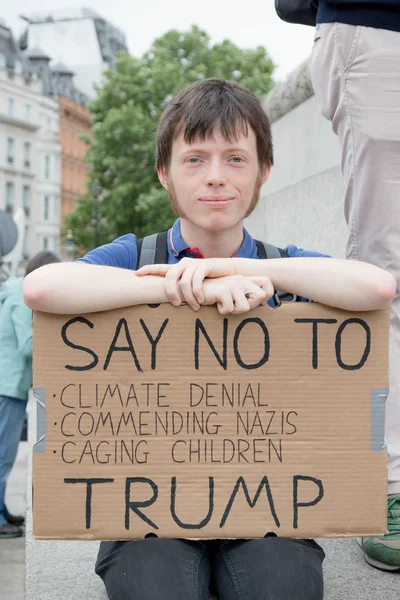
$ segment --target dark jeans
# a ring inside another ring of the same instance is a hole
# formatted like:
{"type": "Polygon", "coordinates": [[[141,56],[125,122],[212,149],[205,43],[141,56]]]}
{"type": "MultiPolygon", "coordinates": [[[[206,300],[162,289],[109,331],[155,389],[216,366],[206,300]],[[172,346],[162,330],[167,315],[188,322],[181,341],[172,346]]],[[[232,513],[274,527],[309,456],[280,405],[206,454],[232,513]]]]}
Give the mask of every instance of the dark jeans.
{"type": "Polygon", "coordinates": [[[7,479],[12,469],[17,453],[25,416],[27,402],[15,398],[4,396],[0,396],[0,524],[4,524],[9,513],[5,503],[5,496],[7,479]]]}
{"type": "Polygon", "coordinates": [[[221,600],[323,600],[323,583],[322,564],[325,556],[321,547],[314,540],[299,540],[271,537],[253,540],[201,541],[150,538],[127,542],[102,542],[96,565],[96,572],[104,581],[110,600],[208,600],[210,589],[221,600]]]}

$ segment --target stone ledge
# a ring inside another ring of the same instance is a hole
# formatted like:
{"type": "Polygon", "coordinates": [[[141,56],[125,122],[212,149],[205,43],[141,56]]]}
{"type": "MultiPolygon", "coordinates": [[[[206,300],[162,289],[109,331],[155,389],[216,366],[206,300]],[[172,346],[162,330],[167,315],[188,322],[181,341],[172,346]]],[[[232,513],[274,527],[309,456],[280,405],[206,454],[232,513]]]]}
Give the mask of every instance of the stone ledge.
{"type": "Polygon", "coordinates": [[[314,94],[309,69],[309,58],[294,70],[283,82],[279,83],[267,94],[262,103],[263,107],[266,112],[271,123],[277,120],[302,103],[314,94]]]}

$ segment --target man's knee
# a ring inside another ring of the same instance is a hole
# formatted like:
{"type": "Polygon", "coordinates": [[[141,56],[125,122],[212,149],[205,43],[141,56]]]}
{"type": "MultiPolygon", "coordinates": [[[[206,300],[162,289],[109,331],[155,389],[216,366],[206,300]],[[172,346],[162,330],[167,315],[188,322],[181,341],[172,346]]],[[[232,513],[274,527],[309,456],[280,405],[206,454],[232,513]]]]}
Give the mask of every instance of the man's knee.
{"type": "MultiPolygon", "coordinates": [[[[221,582],[227,581],[223,571],[233,569],[237,572],[235,565],[240,567],[240,572],[247,574],[236,584],[254,598],[261,598],[259,590],[268,589],[272,598],[275,592],[280,597],[286,597],[292,600],[323,600],[323,578],[322,565],[325,554],[321,547],[315,542],[311,540],[295,540],[273,537],[268,537],[263,539],[225,543],[221,548],[221,552],[227,560],[219,561],[218,567],[221,582]]],[[[230,573],[231,579],[234,573],[230,573]]]]}
{"type": "Polygon", "coordinates": [[[178,600],[192,597],[194,592],[193,587],[208,587],[209,577],[209,566],[207,561],[201,561],[205,554],[203,546],[199,543],[181,540],[150,538],[126,543],[103,543],[99,553],[99,557],[96,566],[96,573],[103,579],[110,600],[158,600],[162,598],[178,600]]]}

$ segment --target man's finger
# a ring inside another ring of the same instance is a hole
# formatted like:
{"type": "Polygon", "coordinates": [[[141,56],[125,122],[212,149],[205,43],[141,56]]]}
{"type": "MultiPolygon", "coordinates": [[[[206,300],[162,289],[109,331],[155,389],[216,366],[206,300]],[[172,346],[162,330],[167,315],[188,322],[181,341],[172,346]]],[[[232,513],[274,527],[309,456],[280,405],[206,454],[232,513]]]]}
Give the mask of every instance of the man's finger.
{"type": "Polygon", "coordinates": [[[169,302],[176,306],[181,305],[181,294],[180,294],[178,281],[182,273],[177,269],[175,269],[168,272],[165,277],[165,289],[169,302]]]}
{"type": "Polygon", "coordinates": [[[248,299],[249,304],[250,306],[251,311],[252,310],[263,304],[263,303],[265,299],[265,294],[263,293],[262,295],[258,294],[252,294],[248,299]]]}
{"type": "Polygon", "coordinates": [[[274,289],[272,283],[269,278],[263,277],[252,277],[251,280],[265,292],[268,297],[268,298],[272,297],[274,293],[274,289]]]}
{"type": "Polygon", "coordinates": [[[235,307],[234,310],[234,314],[241,314],[249,311],[251,307],[250,306],[249,299],[246,298],[244,290],[233,290],[232,295],[235,307]]]}
{"type": "Polygon", "coordinates": [[[233,313],[235,308],[233,299],[231,293],[228,291],[222,291],[218,294],[217,303],[217,307],[219,312],[224,315],[233,313]]]}
{"type": "Polygon", "coordinates": [[[135,274],[139,276],[149,275],[153,275],[164,276],[170,271],[170,269],[174,267],[174,265],[162,264],[157,264],[153,265],[146,265],[137,270],[136,270],[135,274]]]}
{"type": "Polygon", "coordinates": [[[247,298],[251,308],[251,310],[259,306],[267,297],[267,295],[264,289],[255,283],[253,282],[246,288],[246,292],[245,297],[247,298]]]}
{"type": "Polygon", "coordinates": [[[192,281],[192,285],[193,293],[195,297],[200,304],[204,302],[204,296],[203,287],[204,279],[206,278],[207,274],[206,270],[199,265],[196,269],[194,273],[192,281]]]}
{"type": "Polygon", "coordinates": [[[187,268],[183,273],[180,280],[178,285],[180,286],[181,292],[186,302],[190,305],[193,310],[197,310],[201,307],[195,296],[193,292],[192,285],[192,280],[194,272],[194,268],[187,268]]]}

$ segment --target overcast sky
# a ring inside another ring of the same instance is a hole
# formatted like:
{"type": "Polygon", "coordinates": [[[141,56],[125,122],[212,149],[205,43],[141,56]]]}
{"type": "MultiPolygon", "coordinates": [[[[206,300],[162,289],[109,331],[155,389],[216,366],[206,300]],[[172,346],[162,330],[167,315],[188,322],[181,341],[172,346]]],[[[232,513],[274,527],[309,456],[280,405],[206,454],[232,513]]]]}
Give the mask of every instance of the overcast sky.
{"type": "MultiPolygon", "coordinates": [[[[125,32],[129,50],[134,55],[139,56],[149,48],[153,39],[172,29],[186,30],[193,24],[197,24],[209,34],[214,42],[228,38],[242,48],[254,48],[261,45],[266,47],[278,68],[275,72],[275,80],[281,80],[309,55],[313,39],[313,28],[287,24],[277,18],[274,8],[274,0],[202,0],[198,2],[182,0],[108,0],[92,0],[81,4],[95,10],[125,32]]],[[[0,16],[18,35],[24,28],[26,24],[17,16],[21,14],[29,15],[37,11],[52,9],[74,8],[78,3],[65,0],[13,0],[13,2],[2,2],[0,6],[0,16]]]]}

